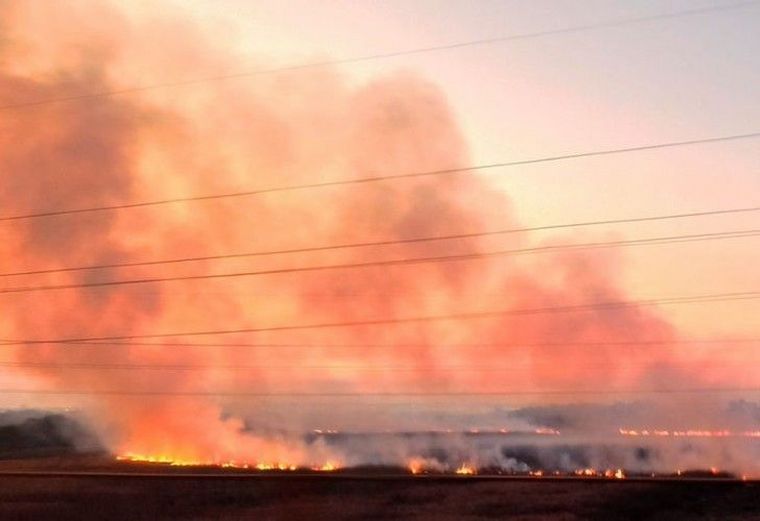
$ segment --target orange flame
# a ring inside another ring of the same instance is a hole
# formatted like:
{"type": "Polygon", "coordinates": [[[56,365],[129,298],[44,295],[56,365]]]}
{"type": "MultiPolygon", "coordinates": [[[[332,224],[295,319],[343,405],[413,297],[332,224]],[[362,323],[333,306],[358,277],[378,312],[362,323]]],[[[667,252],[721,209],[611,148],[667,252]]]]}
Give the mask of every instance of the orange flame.
{"type": "Polygon", "coordinates": [[[340,467],[338,463],[329,461],[320,466],[314,466],[310,469],[314,471],[325,472],[330,472],[338,470],[340,467]]]}
{"type": "Polygon", "coordinates": [[[281,463],[259,463],[255,465],[255,469],[262,471],[278,470],[281,471],[293,471],[297,470],[297,466],[291,464],[281,463]]]}
{"type": "Polygon", "coordinates": [[[476,469],[473,467],[466,465],[468,464],[463,463],[460,467],[456,469],[455,473],[459,475],[472,475],[476,474],[476,469]]]}
{"type": "Polygon", "coordinates": [[[116,458],[119,461],[124,461],[144,463],[158,464],[174,466],[196,466],[221,465],[221,463],[200,461],[196,460],[189,460],[166,455],[150,455],[130,453],[127,453],[123,455],[117,455],[116,458]]]}
{"type": "Polygon", "coordinates": [[[613,469],[599,470],[592,468],[584,468],[582,469],[578,469],[574,471],[574,475],[581,477],[602,477],[612,479],[625,479],[626,475],[622,469],[613,469]]]}
{"type": "MultiPolygon", "coordinates": [[[[264,462],[254,463],[231,461],[222,461],[200,460],[185,459],[167,455],[154,455],[130,453],[116,456],[116,460],[129,462],[155,464],[183,467],[201,466],[210,467],[208,466],[229,469],[248,469],[252,468],[261,471],[294,471],[298,469],[297,465],[281,462],[264,462]]],[[[319,470],[333,470],[337,467],[332,463],[327,463],[320,467],[315,468],[319,470]]]]}
{"type": "Polygon", "coordinates": [[[760,430],[736,432],[727,429],[719,430],[694,429],[684,430],[674,430],[674,431],[659,429],[647,429],[641,430],[618,428],[619,435],[626,436],[633,436],[631,437],[641,436],[645,437],[649,436],[672,437],[745,437],[756,438],[760,437],[760,430]]]}
{"type": "Polygon", "coordinates": [[[423,467],[421,462],[417,460],[411,460],[408,465],[408,468],[411,474],[415,475],[420,473],[423,471],[423,467]]]}

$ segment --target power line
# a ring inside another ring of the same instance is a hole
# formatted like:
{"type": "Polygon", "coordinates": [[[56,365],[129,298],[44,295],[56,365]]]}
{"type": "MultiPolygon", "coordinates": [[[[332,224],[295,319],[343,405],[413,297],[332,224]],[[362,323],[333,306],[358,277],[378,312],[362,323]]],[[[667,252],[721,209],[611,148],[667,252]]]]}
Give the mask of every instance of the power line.
{"type": "Polygon", "coordinates": [[[663,394],[708,394],[719,393],[760,392],[760,388],[736,388],[661,388],[624,390],[602,389],[511,391],[414,392],[267,392],[245,391],[164,391],[112,390],[60,390],[16,389],[10,388],[0,389],[0,394],[21,394],[67,396],[77,395],[92,396],[124,396],[147,397],[170,396],[241,397],[258,397],[262,398],[273,397],[313,398],[324,397],[429,397],[526,396],[559,395],[598,395],[663,394]]]}
{"type": "Polygon", "coordinates": [[[623,224],[698,217],[756,212],[760,211],[760,206],[752,207],[733,208],[651,216],[565,223],[528,227],[432,236],[403,239],[395,239],[337,244],[263,251],[187,257],[146,261],[100,264],[48,269],[30,270],[0,273],[0,277],[6,277],[70,272],[101,269],[148,266],[214,260],[230,259],[323,251],[356,248],[419,243],[500,235],[557,229],[562,229],[602,225],[623,224]]]}
{"type": "MultiPolygon", "coordinates": [[[[626,347],[674,345],[725,344],[733,344],[760,343],[760,338],[737,338],[721,339],[682,339],[660,340],[624,341],[535,342],[505,343],[474,343],[460,344],[398,343],[372,344],[292,343],[200,343],[178,342],[106,342],[84,341],[60,341],[55,344],[60,346],[95,347],[101,350],[104,346],[115,347],[125,346],[130,347],[205,347],[286,348],[428,348],[434,347],[441,348],[509,348],[522,347],[526,348],[545,347],[610,347],[614,346],[626,347]]],[[[13,340],[1,339],[0,345],[14,346],[20,343],[13,340]]]]}
{"type": "MultiPolygon", "coordinates": [[[[136,370],[167,371],[206,371],[219,370],[223,371],[274,370],[325,370],[332,371],[409,372],[420,371],[419,367],[411,365],[323,364],[314,365],[306,364],[235,364],[231,365],[211,364],[146,364],[124,363],[65,363],[43,362],[0,362],[0,367],[32,369],[95,370],[132,371],[136,370]]],[[[547,366],[554,367],[556,363],[540,363],[532,362],[506,365],[492,364],[484,365],[462,364],[437,365],[427,368],[430,372],[467,372],[471,371],[486,372],[524,372],[526,368],[547,366]]],[[[760,360],[710,360],[710,367],[731,367],[739,364],[753,366],[760,363],[760,360]]],[[[700,366],[706,361],[698,360],[690,363],[669,363],[669,366],[686,367],[690,365],[700,366]]],[[[599,367],[617,363],[616,361],[595,362],[597,363],[586,363],[589,367],[599,367]]],[[[625,362],[627,366],[645,366],[654,363],[647,360],[634,364],[629,361],[625,362]]]]}
{"type": "Polygon", "coordinates": [[[485,170],[551,162],[582,158],[653,150],[692,145],[733,141],[760,137],[760,131],[750,133],[720,136],[682,141],[668,142],[621,148],[592,151],[520,160],[434,170],[329,181],[234,192],[129,203],[70,209],[46,211],[0,217],[0,222],[7,222],[38,218],[137,208],[179,203],[206,201],[268,194],[291,191],[370,183],[384,181],[411,178],[468,173],[485,170]]]}
{"type": "Polygon", "coordinates": [[[121,89],[44,99],[0,105],[0,110],[15,110],[36,107],[51,104],[104,98],[165,88],[179,87],[269,74],[335,66],[450,50],[475,46],[482,46],[554,35],[564,34],[636,24],[703,14],[728,11],[756,5],[758,1],[745,1],[731,4],[686,10],[645,16],[615,19],[603,22],[534,32],[521,33],[499,37],[475,40],[353,57],[348,58],[307,63],[259,70],[239,72],[140,86],[128,87],[121,89]]]}
{"type": "Polygon", "coordinates": [[[754,237],[760,235],[760,230],[742,230],[738,231],[673,236],[631,240],[626,240],[547,246],[530,248],[448,255],[336,264],[252,271],[174,276],[134,279],[126,279],[96,282],[13,287],[0,289],[0,294],[5,294],[57,290],[94,288],[178,281],[203,280],[300,273],[341,269],[353,269],[388,266],[396,266],[474,260],[504,256],[511,256],[569,250],[583,250],[616,247],[668,244],[723,239],[754,237]]]}
{"type": "MultiPolygon", "coordinates": [[[[682,339],[603,341],[552,342],[474,343],[439,344],[421,343],[354,343],[350,344],[340,343],[243,343],[167,342],[104,342],[84,341],[56,342],[63,345],[87,347],[118,346],[149,347],[253,347],[276,348],[298,348],[302,347],[313,348],[392,348],[396,347],[413,348],[428,348],[432,347],[447,348],[493,348],[532,347],[595,347],[618,346],[622,347],[639,346],[667,345],[672,344],[679,345],[760,343],[760,337],[756,338],[724,338],[682,339]]],[[[18,345],[16,341],[9,339],[0,339],[0,345],[18,345]]]]}
{"type": "Polygon", "coordinates": [[[542,314],[624,309],[658,305],[679,305],[683,304],[751,300],[760,299],[760,291],[721,293],[655,299],[600,302],[574,305],[463,313],[397,318],[386,318],[344,322],[328,322],[305,324],[288,324],[284,325],[213,330],[144,334],[127,334],[108,336],[71,338],[11,340],[2,345],[18,345],[51,344],[79,342],[102,342],[127,340],[236,334],[326,329],[348,327],[420,323],[454,320],[466,320],[495,318],[511,316],[529,316],[542,314]]]}

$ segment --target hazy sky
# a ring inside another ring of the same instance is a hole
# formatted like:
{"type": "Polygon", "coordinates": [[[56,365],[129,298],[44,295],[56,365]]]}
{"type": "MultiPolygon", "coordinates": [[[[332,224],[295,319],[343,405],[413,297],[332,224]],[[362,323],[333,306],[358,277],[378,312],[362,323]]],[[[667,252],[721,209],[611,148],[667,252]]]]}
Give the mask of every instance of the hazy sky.
{"type": "MultiPolygon", "coordinates": [[[[443,88],[466,132],[475,164],[757,131],[760,120],[760,58],[760,5],[629,25],[344,65],[341,69],[359,81],[383,71],[412,70],[443,88]]],[[[241,70],[260,59],[284,65],[316,60],[359,56],[567,27],[735,3],[708,1],[638,1],[486,0],[478,2],[415,1],[349,2],[203,0],[184,5],[189,17],[202,19],[207,30],[239,49],[241,70]]],[[[488,174],[509,193],[521,219],[529,225],[756,205],[760,194],[760,147],[757,140],[743,141],[496,170],[488,174]]],[[[633,295],[654,296],[760,289],[760,249],[756,238],[682,245],[635,248],[625,252],[624,277],[633,295]]],[[[696,335],[756,333],[757,302],[741,302],[666,310],[696,335]]],[[[615,228],[627,238],[756,228],[759,221],[755,213],[737,217],[709,218],[615,228]]]]}

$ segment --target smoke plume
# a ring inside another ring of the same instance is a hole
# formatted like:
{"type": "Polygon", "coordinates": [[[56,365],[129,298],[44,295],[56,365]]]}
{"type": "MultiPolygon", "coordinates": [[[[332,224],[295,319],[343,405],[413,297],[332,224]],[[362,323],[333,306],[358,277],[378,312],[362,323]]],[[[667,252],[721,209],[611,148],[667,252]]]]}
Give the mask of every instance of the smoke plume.
{"type": "MultiPolygon", "coordinates": [[[[393,71],[359,84],[334,67],[317,68],[6,109],[0,115],[1,215],[97,206],[470,166],[467,143],[442,90],[412,71],[393,71]]],[[[680,335],[654,308],[626,308],[510,317],[171,339],[178,342],[261,344],[251,347],[128,345],[24,345],[5,350],[7,361],[41,364],[179,364],[203,366],[203,370],[160,370],[25,368],[21,374],[30,388],[86,391],[139,390],[175,393],[254,392],[260,393],[487,392],[558,389],[625,389],[701,382],[701,375],[681,375],[670,364],[674,357],[667,343],[680,335]],[[570,344],[641,340],[664,343],[635,349],[570,344]],[[505,366],[505,371],[451,370],[466,366],[505,366]]],[[[595,251],[481,260],[185,282],[31,292],[0,296],[0,334],[11,339],[86,337],[362,320],[571,305],[629,298],[616,277],[621,262],[616,253],[595,251]]],[[[521,226],[506,195],[477,174],[467,173],[275,193],[256,196],[7,222],[0,225],[0,266],[2,272],[282,249],[372,240],[392,240],[521,226]]],[[[136,15],[97,2],[32,2],[0,4],[0,104],[10,105],[187,79],[240,68],[235,56],[185,23],[155,15],[136,15]]],[[[335,447],[291,433],[315,428],[306,418],[339,414],[341,404],[305,399],[150,396],[98,395],[49,399],[85,408],[99,434],[114,452],[159,453],[186,460],[283,461],[308,465],[337,457],[352,465],[425,456],[427,443],[411,444],[379,456],[335,447]]],[[[175,264],[4,278],[5,287],[240,271],[463,253],[528,244],[525,235],[432,242],[175,264]]],[[[352,423],[372,429],[382,408],[368,407],[351,416],[352,423]]],[[[515,455],[496,451],[490,461],[504,466],[525,464],[515,455]]],[[[729,383],[728,373],[708,383],[729,383]]]]}

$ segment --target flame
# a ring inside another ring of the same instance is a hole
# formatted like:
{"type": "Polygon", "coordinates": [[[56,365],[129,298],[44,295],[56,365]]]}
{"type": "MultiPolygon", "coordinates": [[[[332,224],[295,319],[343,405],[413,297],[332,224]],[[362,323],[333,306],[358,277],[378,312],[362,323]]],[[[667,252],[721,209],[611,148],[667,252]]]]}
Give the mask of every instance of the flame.
{"type": "Polygon", "coordinates": [[[463,463],[460,467],[456,469],[455,473],[459,475],[472,475],[476,474],[476,469],[473,467],[466,465],[468,464],[463,463]]]}
{"type": "Polygon", "coordinates": [[[534,433],[538,435],[551,435],[558,436],[561,434],[559,430],[545,427],[541,427],[534,430],[534,433]]]}
{"type": "Polygon", "coordinates": [[[293,471],[297,470],[297,466],[291,464],[281,463],[259,463],[255,465],[255,469],[262,471],[278,470],[281,471],[293,471]]]}
{"type": "MultiPolygon", "coordinates": [[[[231,461],[210,461],[183,459],[166,455],[148,455],[132,453],[115,456],[118,461],[126,461],[140,463],[160,464],[174,466],[211,466],[223,468],[227,468],[248,469],[252,468],[260,471],[296,471],[299,467],[294,464],[283,462],[263,462],[251,463],[231,461]]],[[[340,464],[333,461],[328,461],[323,464],[311,466],[311,470],[315,471],[326,472],[336,471],[340,469],[340,464]]]]}
{"type": "Polygon", "coordinates": [[[340,468],[339,464],[329,461],[320,466],[314,466],[310,468],[314,471],[325,472],[330,472],[338,470],[340,468]]]}
{"type": "Polygon", "coordinates": [[[249,464],[245,463],[239,464],[241,463],[231,462],[225,462],[220,464],[221,467],[224,468],[246,469],[250,468],[249,464]]]}
{"type": "Polygon", "coordinates": [[[221,465],[221,463],[200,461],[196,460],[191,460],[179,458],[167,455],[152,455],[129,453],[122,455],[117,455],[116,458],[119,461],[124,461],[144,463],[158,464],[174,466],[198,466],[221,465]]]}
{"type": "Polygon", "coordinates": [[[603,471],[592,468],[584,468],[582,469],[578,469],[574,471],[574,475],[581,477],[601,477],[613,479],[625,479],[626,475],[622,469],[607,469],[603,471]]]}
{"type": "Polygon", "coordinates": [[[201,460],[185,459],[167,455],[154,455],[131,453],[116,456],[116,461],[124,461],[138,463],[144,463],[165,465],[183,467],[202,466],[209,467],[209,466],[229,469],[248,469],[253,468],[260,471],[294,471],[298,469],[296,465],[287,463],[279,462],[270,463],[266,462],[252,463],[233,461],[223,461],[201,460]]]}
{"type": "MultiPolygon", "coordinates": [[[[284,462],[261,462],[253,463],[230,461],[211,461],[184,459],[166,455],[151,455],[131,453],[116,456],[117,461],[125,461],[139,463],[144,463],[168,465],[173,466],[211,466],[223,468],[250,469],[252,468],[259,471],[296,471],[299,467],[295,464],[284,462]]],[[[340,469],[340,464],[333,461],[328,461],[323,464],[311,466],[311,470],[315,471],[326,472],[336,471],[340,469]]]]}
{"type": "Polygon", "coordinates": [[[739,437],[760,438],[760,430],[736,432],[727,429],[719,430],[694,429],[686,430],[674,430],[674,431],[658,429],[651,430],[647,429],[641,430],[618,428],[619,435],[626,436],[633,436],[631,437],[641,436],[645,437],[649,436],[670,437],[739,437]]]}
{"type": "MultiPolygon", "coordinates": [[[[277,462],[267,462],[249,463],[233,461],[210,461],[187,459],[180,458],[164,454],[140,454],[131,452],[115,456],[116,460],[121,461],[181,467],[210,467],[252,470],[265,472],[274,471],[290,472],[294,471],[308,469],[315,472],[332,472],[340,470],[342,466],[336,461],[327,461],[322,464],[309,467],[300,467],[291,463],[277,462]]],[[[582,478],[624,479],[628,477],[624,469],[598,469],[591,467],[587,467],[569,471],[538,469],[527,471],[511,471],[511,474],[539,478],[555,476],[574,476],[582,478]]],[[[407,462],[408,472],[413,475],[425,474],[436,468],[432,472],[452,472],[437,468],[435,462],[419,458],[413,458],[407,462]]],[[[467,463],[463,463],[453,471],[455,475],[465,476],[478,474],[477,468],[467,463]]],[[[712,466],[707,469],[714,476],[719,476],[722,472],[718,467],[712,466]]],[[[673,473],[660,475],[681,477],[685,474],[680,468],[673,473]]],[[[741,480],[754,479],[746,474],[741,474],[741,480]]],[[[650,476],[655,477],[659,474],[652,472],[650,476]]]]}
{"type": "Polygon", "coordinates": [[[408,465],[408,469],[411,474],[415,475],[420,473],[423,472],[423,468],[422,463],[418,460],[411,460],[408,465]]]}

